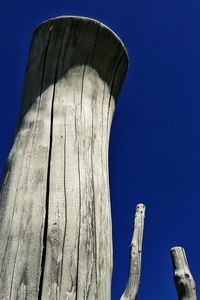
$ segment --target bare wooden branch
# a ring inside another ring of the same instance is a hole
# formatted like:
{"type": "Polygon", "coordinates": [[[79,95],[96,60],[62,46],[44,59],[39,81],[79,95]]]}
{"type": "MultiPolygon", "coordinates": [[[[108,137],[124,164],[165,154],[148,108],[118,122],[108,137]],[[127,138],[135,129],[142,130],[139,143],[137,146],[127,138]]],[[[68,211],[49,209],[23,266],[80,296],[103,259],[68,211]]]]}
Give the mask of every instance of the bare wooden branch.
{"type": "Polygon", "coordinates": [[[130,256],[130,266],[129,277],[127,285],[125,291],[122,296],[120,300],[135,300],[137,296],[140,282],[141,264],[142,248],[143,234],[144,226],[145,210],[145,206],[142,204],[138,204],[135,211],[134,230],[133,235],[131,243],[130,256]]]}
{"type": "Polygon", "coordinates": [[[195,300],[197,299],[196,292],[196,287],[195,282],[191,273],[189,267],[184,249],[181,247],[175,247],[171,249],[171,255],[174,273],[174,280],[177,291],[178,297],[179,300],[195,300]]]}

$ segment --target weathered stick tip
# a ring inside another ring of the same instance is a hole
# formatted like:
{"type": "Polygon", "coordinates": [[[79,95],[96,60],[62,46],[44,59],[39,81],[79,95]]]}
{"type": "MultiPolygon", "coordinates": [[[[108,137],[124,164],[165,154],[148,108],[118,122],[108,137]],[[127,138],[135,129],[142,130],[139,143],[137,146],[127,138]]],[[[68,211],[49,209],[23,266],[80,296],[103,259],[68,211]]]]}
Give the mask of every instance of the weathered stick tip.
{"type": "Polygon", "coordinates": [[[196,300],[196,286],[191,272],[189,266],[184,248],[179,246],[177,246],[170,249],[171,254],[172,262],[174,274],[174,282],[177,290],[178,298],[180,300],[196,300]]]}
{"type": "Polygon", "coordinates": [[[171,248],[170,251],[170,252],[177,251],[181,250],[184,251],[184,248],[180,246],[175,246],[171,248]]]}
{"type": "Polygon", "coordinates": [[[140,215],[140,214],[144,216],[142,217],[145,217],[145,213],[146,207],[144,204],[140,203],[136,205],[135,212],[135,217],[136,215],[140,215]]]}
{"type": "Polygon", "coordinates": [[[137,211],[141,211],[141,212],[145,211],[146,207],[143,203],[139,203],[138,205],[137,203],[136,210],[137,211]]]}

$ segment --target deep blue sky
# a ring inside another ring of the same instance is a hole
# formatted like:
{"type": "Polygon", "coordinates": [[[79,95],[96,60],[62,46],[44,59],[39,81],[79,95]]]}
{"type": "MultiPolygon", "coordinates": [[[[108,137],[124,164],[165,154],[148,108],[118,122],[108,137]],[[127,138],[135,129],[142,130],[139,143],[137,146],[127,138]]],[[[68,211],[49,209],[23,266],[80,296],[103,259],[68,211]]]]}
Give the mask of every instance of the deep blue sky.
{"type": "Polygon", "coordinates": [[[173,281],[169,249],[177,244],[185,247],[190,265],[197,284],[199,297],[200,294],[200,130],[200,2],[196,0],[124,0],[119,2],[112,0],[49,0],[43,1],[1,0],[0,37],[1,35],[0,59],[1,71],[0,75],[1,89],[0,134],[0,166],[1,174],[12,143],[12,139],[19,109],[21,90],[31,35],[36,25],[48,18],[61,15],[80,15],[95,18],[106,24],[120,36],[127,48],[130,60],[129,71],[118,102],[112,126],[110,146],[110,175],[112,206],[114,249],[114,265],[112,299],[118,300],[123,292],[127,278],[129,259],[129,246],[131,238],[134,208],[138,202],[144,202],[147,207],[144,237],[142,273],[138,300],[166,300],[177,299],[173,281]]]}

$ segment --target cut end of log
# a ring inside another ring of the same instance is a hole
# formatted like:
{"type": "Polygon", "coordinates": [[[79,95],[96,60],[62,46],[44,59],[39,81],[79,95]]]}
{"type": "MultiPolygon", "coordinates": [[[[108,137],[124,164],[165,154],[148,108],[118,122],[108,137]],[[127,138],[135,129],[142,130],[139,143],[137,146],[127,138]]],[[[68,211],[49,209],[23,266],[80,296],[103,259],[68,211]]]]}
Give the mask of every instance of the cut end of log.
{"type": "Polygon", "coordinates": [[[116,39],[120,42],[121,45],[124,49],[126,53],[126,55],[128,60],[128,53],[126,48],[122,41],[117,34],[106,25],[98,20],[97,20],[93,18],[80,16],[64,15],[63,16],[59,16],[54,18],[51,18],[43,22],[36,27],[35,31],[36,31],[42,26],[47,23],[57,21],[64,21],[68,20],[71,21],[73,20],[78,22],[78,21],[82,23],[92,23],[95,25],[97,25],[103,28],[109,32],[113,35],[114,35],[116,39]]]}

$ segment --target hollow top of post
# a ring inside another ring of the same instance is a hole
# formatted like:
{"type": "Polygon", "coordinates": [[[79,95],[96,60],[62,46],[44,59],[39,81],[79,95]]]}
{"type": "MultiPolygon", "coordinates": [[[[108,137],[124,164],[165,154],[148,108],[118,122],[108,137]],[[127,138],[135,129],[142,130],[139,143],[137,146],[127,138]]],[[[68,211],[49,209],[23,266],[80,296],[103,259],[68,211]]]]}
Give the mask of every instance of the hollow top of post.
{"type": "Polygon", "coordinates": [[[74,21],[82,23],[90,23],[95,25],[93,26],[98,26],[107,31],[111,33],[114,38],[120,43],[125,52],[127,57],[127,62],[128,60],[128,54],[127,50],[122,41],[117,34],[113,31],[106,25],[99,21],[95,19],[87,17],[75,16],[59,16],[57,17],[48,19],[37,26],[34,32],[34,33],[38,31],[40,28],[46,24],[51,23],[53,24],[57,22],[61,22],[65,23],[68,22],[70,23],[74,21]]]}

